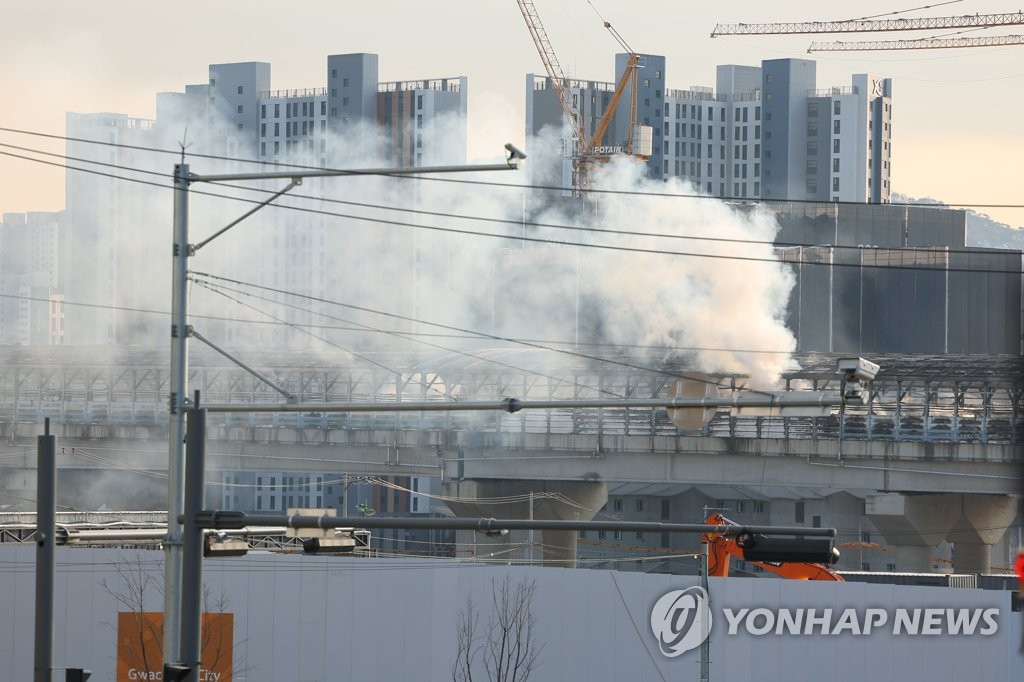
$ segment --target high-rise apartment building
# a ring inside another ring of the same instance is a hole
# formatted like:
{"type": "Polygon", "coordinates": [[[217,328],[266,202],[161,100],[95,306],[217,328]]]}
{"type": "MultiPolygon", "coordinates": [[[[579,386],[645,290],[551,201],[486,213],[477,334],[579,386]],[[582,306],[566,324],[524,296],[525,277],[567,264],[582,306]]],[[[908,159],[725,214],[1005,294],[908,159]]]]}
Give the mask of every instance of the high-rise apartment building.
{"type": "Polygon", "coordinates": [[[5,294],[0,300],[0,344],[41,345],[61,345],[64,341],[64,312],[61,267],[64,236],[64,213],[32,212],[27,214],[13,213],[4,214],[0,227],[0,293],[5,294]]]}
{"type": "MultiPolygon", "coordinates": [[[[66,180],[68,226],[67,272],[69,299],[109,306],[101,309],[74,309],[68,321],[70,344],[151,343],[162,338],[167,324],[157,316],[125,311],[167,308],[170,292],[162,277],[170,263],[167,254],[171,201],[160,185],[178,159],[146,149],[174,150],[180,144],[193,172],[210,174],[254,169],[239,159],[324,167],[408,166],[465,162],[468,81],[463,77],[379,82],[377,55],[361,53],[328,56],[323,87],[271,90],[271,65],[262,61],[210,65],[206,82],[187,86],[183,92],[157,94],[156,120],[137,119],[118,114],[68,114],[68,155],[107,166],[105,170],[86,165],[86,172],[68,169],[66,180]],[[203,155],[226,158],[220,163],[203,155]]],[[[264,284],[319,297],[337,288],[340,269],[332,254],[340,252],[338,230],[329,229],[322,214],[332,209],[309,199],[308,211],[290,212],[287,229],[260,213],[246,227],[249,239],[245,255],[229,249],[220,254],[229,269],[241,263],[264,284]]],[[[404,249],[393,261],[416,262],[412,240],[389,237],[387,227],[377,236],[382,249],[404,249]]],[[[269,345],[290,344],[303,337],[279,328],[267,331],[269,345]]],[[[293,310],[285,314],[287,323],[310,323],[309,315],[293,310]]],[[[326,184],[315,180],[305,183],[305,192],[318,197],[326,184]]],[[[246,334],[235,325],[221,325],[229,343],[233,334],[246,334]]],[[[195,225],[197,233],[216,226],[195,225]]]]}
{"type": "MultiPolygon", "coordinates": [[[[647,163],[647,175],[654,179],[682,178],[704,193],[720,197],[887,203],[890,195],[892,81],[864,74],[854,76],[851,86],[817,90],[815,62],[788,58],[764,61],[760,67],[725,65],[717,67],[716,88],[696,87],[681,90],[667,88],[665,57],[643,54],[637,82],[637,123],[652,127],[652,153],[647,163]]],[[[537,135],[545,126],[552,126],[568,139],[571,135],[548,80],[527,75],[527,136],[537,135]]],[[[571,90],[590,132],[604,111],[615,85],[590,81],[573,81],[571,90]]],[[[606,144],[618,144],[625,138],[628,116],[620,102],[612,127],[615,137],[606,144]]],[[[625,68],[627,54],[618,54],[616,81],[625,68]]],[[[628,91],[621,101],[630,101],[628,91]]]]}

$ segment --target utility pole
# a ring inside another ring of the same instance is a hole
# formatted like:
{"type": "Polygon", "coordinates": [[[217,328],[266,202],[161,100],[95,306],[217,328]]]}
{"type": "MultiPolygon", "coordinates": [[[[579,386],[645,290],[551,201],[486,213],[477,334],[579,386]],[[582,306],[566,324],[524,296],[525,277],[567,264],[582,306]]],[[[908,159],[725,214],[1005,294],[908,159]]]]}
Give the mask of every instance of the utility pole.
{"type": "Polygon", "coordinates": [[[47,417],[44,422],[44,435],[37,436],[37,518],[36,537],[37,541],[35,609],[34,672],[34,682],[51,682],[53,665],[53,617],[55,558],[56,471],[55,438],[49,433],[50,421],[47,417]]]}
{"type": "MultiPolygon", "coordinates": [[[[190,404],[188,400],[188,338],[194,334],[188,322],[188,259],[219,236],[300,184],[304,178],[379,175],[412,175],[463,172],[518,170],[526,155],[510,143],[504,146],[509,155],[503,164],[490,164],[333,170],[297,169],[281,172],[244,173],[200,176],[190,172],[189,166],[183,162],[174,166],[171,343],[170,370],[167,525],[167,535],[165,539],[165,566],[163,655],[165,666],[179,666],[183,660],[182,640],[183,527],[181,521],[185,503],[184,482],[186,463],[185,442],[185,413],[190,404]],[[274,179],[288,180],[289,184],[204,240],[194,244],[189,242],[189,189],[193,182],[223,182],[274,179]]],[[[245,370],[252,372],[251,368],[229,356],[245,370]]],[[[224,351],[214,346],[215,350],[226,355],[224,351]]],[[[197,339],[206,340],[197,334],[197,339]]]]}

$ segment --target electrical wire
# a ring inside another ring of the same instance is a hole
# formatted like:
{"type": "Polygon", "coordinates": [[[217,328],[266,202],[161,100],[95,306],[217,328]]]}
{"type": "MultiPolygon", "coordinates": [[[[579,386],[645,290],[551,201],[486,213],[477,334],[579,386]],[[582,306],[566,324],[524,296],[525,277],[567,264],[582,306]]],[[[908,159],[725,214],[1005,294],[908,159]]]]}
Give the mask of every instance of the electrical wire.
{"type": "MultiPolygon", "coordinates": [[[[753,202],[768,204],[821,204],[826,202],[810,199],[779,199],[763,198],[755,200],[739,197],[715,197],[704,194],[682,194],[670,192],[654,192],[634,190],[611,190],[595,188],[587,191],[594,195],[604,194],[678,198],[693,198],[709,200],[753,202]]],[[[65,136],[0,126],[0,131],[66,141],[72,141],[109,147],[122,148],[180,156],[181,151],[65,136]]],[[[449,178],[396,174],[397,179],[502,187],[514,189],[532,189],[555,192],[564,192],[567,188],[560,186],[507,183],[449,178]]],[[[329,170],[345,170],[240,157],[193,153],[188,156],[213,160],[253,164],[278,170],[289,169],[318,171],[329,170]]],[[[946,207],[1015,209],[1024,208],[1024,204],[964,202],[943,202],[946,207]]],[[[888,205],[913,207],[920,205],[911,203],[894,203],[888,205]]],[[[828,202],[839,204],[865,205],[861,202],[828,202]]],[[[358,168],[351,171],[358,172],[358,168]]]]}
{"type": "MultiPolygon", "coordinates": [[[[250,305],[214,288],[208,286],[204,283],[193,279],[195,283],[223,296],[239,305],[266,316],[286,326],[302,333],[330,347],[340,350],[388,372],[395,375],[402,374],[396,369],[388,366],[353,350],[340,345],[322,337],[303,327],[297,326],[270,313],[250,305]]],[[[442,391],[431,385],[427,384],[423,379],[417,382],[426,389],[448,399],[454,399],[447,391],[442,391]]]]}
{"type": "MultiPolygon", "coordinates": [[[[983,272],[987,274],[1018,274],[1016,270],[985,269],[946,267],[940,270],[935,267],[907,264],[882,265],[878,264],[792,261],[782,261],[776,257],[765,257],[633,247],[621,245],[562,240],[523,235],[497,234],[437,225],[417,224],[382,218],[341,213],[293,204],[270,204],[270,208],[295,211],[308,214],[437,232],[521,242],[663,256],[700,258],[808,266],[865,268],[877,270],[893,269],[898,270],[941,272],[983,272]]],[[[642,236],[666,238],[684,238],[768,246],[774,243],[762,240],[731,240],[724,238],[675,236],[661,233],[636,233],[605,229],[538,223],[542,227],[600,233],[622,236],[642,236]]],[[[49,162],[0,151],[0,155],[9,156],[115,179],[167,189],[174,189],[168,185],[49,162]]],[[[514,225],[528,224],[504,219],[471,217],[433,212],[422,212],[429,215],[514,225]]],[[[919,251],[943,254],[964,253],[981,257],[976,251],[954,247],[916,247],[919,251]]],[[[261,201],[191,189],[190,193],[258,205],[261,201]]],[[[855,246],[784,243],[787,248],[863,249],[855,246]]],[[[626,194],[642,194],[648,196],[667,196],[679,198],[698,198],[730,201],[704,195],[689,195],[653,193],[622,192],[626,194]]],[[[273,193],[273,190],[217,184],[221,186],[257,192],[273,193]]],[[[305,197],[331,203],[329,198],[305,197]]],[[[511,187],[522,187],[514,185],[501,185],[511,187]]],[[[440,178],[419,178],[438,180],[440,178]]]]}
{"type": "MultiPolygon", "coordinates": [[[[481,361],[515,370],[519,372],[553,380],[559,383],[564,383],[564,377],[558,377],[541,372],[520,367],[491,358],[486,358],[469,352],[414,338],[402,332],[397,332],[365,326],[365,331],[372,331],[407,340],[448,352],[481,361]]],[[[309,309],[283,303],[242,290],[231,287],[218,287],[210,283],[190,278],[198,285],[228,298],[233,301],[237,300],[225,294],[224,290],[251,297],[271,303],[276,303],[297,311],[318,315],[324,318],[358,324],[347,320],[309,309]]],[[[617,398],[624,398],[620,394],[600,387],[575,382],[566,384],[579,388],[596,391],[602,394],[617,398]]],[[[478,338],[466,334],[465,338],[478,338]]]]}
{"type": "MultiPolygon", "coordinates": [[[[542,345],[483,332],[477,332],[445,324],[427,321],[399,314],[382,312],[363,307],[299,293],[292,292],[197,271],[189,271],[192,275],[254,288],[280,294],[364,312],[369,312],[386,317],[468,334],[475,334],[484,339],[504,342],[594,362],[598,362],[675,378],[689,378],[702,383],[717,385],[717,381],[689,374],[683,374],[606,357],[591,355],[571,350],[542,345]]],[[[743,388],[755,394],[771,395],[771,393],[747,388],[743,388]]]]}

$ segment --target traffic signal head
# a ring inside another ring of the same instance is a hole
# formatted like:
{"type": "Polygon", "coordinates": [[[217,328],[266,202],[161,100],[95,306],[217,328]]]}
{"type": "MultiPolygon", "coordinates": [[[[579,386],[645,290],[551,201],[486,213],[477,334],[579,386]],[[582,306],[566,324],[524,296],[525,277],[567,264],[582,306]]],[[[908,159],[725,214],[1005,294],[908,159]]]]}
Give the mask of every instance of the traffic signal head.
{"type": "Polygon", "coordinates": [[[738,543],[742,546],[744,559],[750,561],[789,563],[816,563],[832,565],[839,561],[839,551],[835,547],[833,538],[782,538],[748,534],[738,538],[738,543]]]}

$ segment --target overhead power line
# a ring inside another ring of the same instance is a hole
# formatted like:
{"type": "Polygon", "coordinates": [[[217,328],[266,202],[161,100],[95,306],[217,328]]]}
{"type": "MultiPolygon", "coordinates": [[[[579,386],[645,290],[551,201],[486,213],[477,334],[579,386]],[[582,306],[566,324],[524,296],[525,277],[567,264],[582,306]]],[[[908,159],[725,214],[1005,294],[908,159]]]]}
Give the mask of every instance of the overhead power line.
{"type": "MultiPolygon", "coordinates": [[[[692,193],[599,189],[591,189],[592,194],[662,198],[689,198],[729,202],[741,202],[770,205],[777,204],[810,205],[826,203],[815,199],[781,199],[765,198],[753,199],[738,197],[720,197],[697,193],[692,193]]],[[[399,180],[414,180],[420,182],[436,182],[556,192],[563,192],[566,188],[560,185],[515,184],[503,182],[448,178],[437,176],[411,176],[394,176],[399,180]]],[[[71,137],[4,127],[0,126],[0,131],[67,141],[74,141],[108,147],[123,148],[165,154],[180,155],[180,149],[165,149],[71,137]]],[[[278,169],[285,168],[319,170],[330,170],[319,167],[217,155],[189,153],[189,156],[214,160],[257,164],[278,169]]],[[[992,209],[1022,209],[1024,204],[1019,203],[991,203],[959,201],[944,201],[941,207],[948,208],[992,209]]],[[[0,152],[3,155],[84,172],[88,170],[5,152],[0,152]]],[[[167,188],[172,186],[100,173],[96,173],[118,179],[167,188]]],[[[918,207],[922,204],[894,202],[890,206],[918,207]]],[[[863,202],[827,202],[834,204],[863,205],[863,202]]],[[[162,173],[138,169],[138,172],[154,174],[169,177],[162,173]]],[[[35,153],[64,157],[61,155],[35,150],[35,153]]],[[[210,196],[223,196],[211,193],[203,193],[210,196]]],[[[202,193],[193,188],[192,193],[202,193]]],[[[250,187],[241,189],[256,190],[250,187]]]]}

